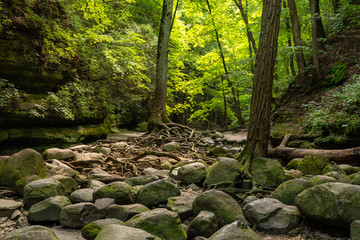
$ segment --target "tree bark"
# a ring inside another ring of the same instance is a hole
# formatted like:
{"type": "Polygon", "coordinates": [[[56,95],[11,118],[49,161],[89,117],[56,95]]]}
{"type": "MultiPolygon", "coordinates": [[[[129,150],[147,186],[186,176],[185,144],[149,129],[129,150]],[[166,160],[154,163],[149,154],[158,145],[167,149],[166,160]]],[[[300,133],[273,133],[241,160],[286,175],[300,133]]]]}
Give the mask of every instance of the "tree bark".
{"type": "Polygon", "coordinates": [[[318,149],[308,149],[294,148],[282,146],[277,147],[272,149],[268,151],[267,156],[270,157],[278,157],[285,160],[290,160],[296,158],[303,158],[303,157],[315,154],[320,154],[325,156],[331,161],[338,163],[358,163],[360,158],[360,147],[353,148],[347,149],[336,149],[332,150],[318,149]]]}
{"type": "Polygon", "coordinates": [[[318,29],[319,27],[317,19],[317,14],[316,9],[317,9],[316,5],[318,4],[317,1],[319,0],[310,0],[311,19],[312,37],[312,45],[313,59],[313,63],[315,67],[316,73],[318,78],[320,78],[320,67],[318,55],[318,40],[316,40],[320,37],[319,35],[319,31],[318,29]]]}
{"type": "Polygon", "coordinates": [[[301,27],[297,11],[295,0],[287,0],[290,14],[290,18],[292,27],[292,32],[294,45],[296,48],[295,54],[298,68],[298,72],[299,78],[298,76],[298,81],[302,81],[303,80],[305,65],[306,65],[305,60],[305,58],[303,52],[301,48],[302,44],[301,35],[301,27]]]}
{"type": "Polygon", "coordinates": [[[156,128],[168,128],[164,123],[170,122],[169,118],[168,118],[166,109],[167,89],[168,58],[168,47],[171,29],[171,20],[172,16],[173,0],[164,0],[163,3],[162,17],[161,19],[159,35],[157,53],[156,81],[154,96],[151,115],[148,124],[148,131],[156,130],[156,128]]]}
{"type": "MultiPolygon", "coordinates": [[[[287,39],[288,45],[291,49],[292,45],[291,34],[291,29],[289,17],[286,16],[285,19],[285,24],[287,32],[287,36],[288,40],[287,39]]],[[[291,73],[294,77],[296,74],[294,63],[294,54],[292,53],[289,57],[289,65],[291,72],[291,73]]],[[[287,8],[286,0],[284,0],[283,3],[283,8],[287,8]]]]}
{"type": "Polygon", "coordinates": [[[256,56],[256,64],[253,83],[253,87],[250,114],[250,120],[247,138],[247,142],[242,161],[244,169],[249,169],[250,166],[254,157],[265,156],[267,151],[270,134],[270,123],[272,92],[275,62],[277,53],[278,39],[281,5],[281,0],[263,0],[263,7],[258,54],[256,56]]]}

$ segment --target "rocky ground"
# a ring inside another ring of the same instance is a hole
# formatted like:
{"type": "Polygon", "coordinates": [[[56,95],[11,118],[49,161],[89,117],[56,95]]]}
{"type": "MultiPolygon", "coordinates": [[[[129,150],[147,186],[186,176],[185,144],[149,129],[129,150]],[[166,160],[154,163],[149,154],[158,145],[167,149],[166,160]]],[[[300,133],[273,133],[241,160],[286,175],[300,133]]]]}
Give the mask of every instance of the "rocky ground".
{"type": "Polygon", "coordinates": [[[260,158],[254,160],[252,168],[253,180],[244,179],[238,161],[234,159],[241,150],[241,144],[246,140],[246,132],[232,133],[207,132],[201,133],[185,128],[175,127],[160,133],[141,136],[135,133],[110,134],[107,139],[97,141],[93,144],[73,146],[67,149],[48,149],[42,155],[30,149],[26,149],[11,156],[0,156],[0,198],[0,240],[11,239],[16,235],[26,239],[36,239],[37,234],[46,235],[48,239],[143,239],[159,237],[163,239],[271,239],[349,239],[351,226],[352,239],[359,239],[360,201],[360,176],[358,168],[347,165],[337,165],[320,156],[314,156],[292,161],[285,168],[276,160],[260,158]]]}

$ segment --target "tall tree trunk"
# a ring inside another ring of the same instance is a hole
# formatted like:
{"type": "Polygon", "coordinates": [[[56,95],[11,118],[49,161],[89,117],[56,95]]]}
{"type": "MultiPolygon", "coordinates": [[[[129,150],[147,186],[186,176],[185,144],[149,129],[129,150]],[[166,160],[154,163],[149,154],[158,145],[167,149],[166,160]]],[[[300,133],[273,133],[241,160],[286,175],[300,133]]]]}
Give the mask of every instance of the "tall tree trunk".
{"type": "Polygon", "coordinates": [[[173,0],[164,0],[163,3],[162,17],[161,19],[159,35],[157,53],[156,81],[154,96],[151,115],[148,124],[148,130],[151,131],[155,130],[157,128],[168,128],[164,123],[170,122],[169,118],[168,118],[166,109],[167,89],[168,58],[168,45],[170,36],[171,28],[171,20],[172,16],[173,0]]]}
{"type": "Polygon", "coordinates": [[[302,44],[301,35],[301,28],[296,5],[295,0],[287,0],[290,14],[290,18],[292,26],[292,32],[294,45],[296,48],[296,60],[298,68],[298,75],[299,75],[297,79],[298,81],[302,81],[303,80],[305,65],[306,65],[305,60],[305,58],[303,52],[301,48],[302,44]]]}
{"type": "Polygon", "coordinates": [[[265,156],[267,151],[270,134],[270,123],[272,92],[274,69],[277,52],[278,39],[281,5],[281,0],[263,0],[263,10],[262,14],[260,38],[258,53],[256,56],[256,66],[254,75],[252,96],[250,114],[250,120],[247,138],[247,142],[242,161],[243,166],[245,170],[249,170],[253,157],[265,156]]]}
{"type": "Polygon", "coordinates": [[[316,21],[316,25],[317,37],[320,38],[326,38],[326,35],[322,21],[321,15],[320,13],[319,0],[310,0],[310,5],[311,15],[316,21]]]}
{"type": "Polygon", "coordinates": [[[311,19],[312,37],[312,51],[313,63],[315,67],[316,73],[318,78],[320,78],[320,68],[318,54],[318,43],[319,33],[318,29],[319,27],[317,19],[316,5],[318,0],[310,0],[311,19]]]}
{"type": "Polygon", "coordinates": [[[246,26],[248,40],[251,44],[254,51],[255,55],[257,54],[257,50],[255,40],[253,36],[253,34],[251,30],[250,30],[248,18],[247,14],[242,4],[242,0],[234,0],[236,4],[240,11],[246,26]]]}
{"type": "MultiPolygon", "coordinates": [[[[290,48],[292,47],[291,32],[290,22],[289,17],[286,16],[285,18],[285,22],[287,33],[288,40],[287,41],[290,48]]],[[[294,77],[296,74],[295,68],[294,65],[294,57],[292,53],[289,57],[289,65],[291,72],[291,73],[294,77]]],[[[283,3],[283,8],[286,9],[287,7],[286,0],[284,0],[283,3]]]]}

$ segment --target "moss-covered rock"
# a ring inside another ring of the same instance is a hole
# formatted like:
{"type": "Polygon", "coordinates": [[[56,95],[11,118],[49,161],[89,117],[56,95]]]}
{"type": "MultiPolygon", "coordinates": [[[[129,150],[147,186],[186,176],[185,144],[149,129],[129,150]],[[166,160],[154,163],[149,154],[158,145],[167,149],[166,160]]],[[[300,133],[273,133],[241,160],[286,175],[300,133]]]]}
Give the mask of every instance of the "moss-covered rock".
{"type": "Polygon", "coordinates": [[[235,221],[234,223],[228,224],[224,226],[211,236],[208,240],[225,240],[223,239],[230,240],[261,240],[260,236],[255,233],[250,227],[241,223],[242,222],[235,221]]]}
{"type": "Polygon", "coordinates": [[[284,182],[275,189],[275,191],[269,196],[271,197],[279,200],[283,203],[289,205],[295,205],[295,197],[304,190],[308,188],[313,186],[313,184],[309,180],[301,178],[297,179],[295,179],[284,182]]]}
{"type": "Polygon", "coordinates": [[[178,187],[166,179],[162,179],[147,184],[140,188],[137,194],[136,202],[144,205],[149,207],[150,206],[154,206],[160,203],[166,203],[170,197],[176,196],[180,196],[180,191],[178,187]]]}
{"type": "Polygon", "coordinates": [[[218,230],[218,225],[216,217],[214,213],[207,211],[201,211],[191,222],[187,231],[188,237],[191,238],[198,236],[210,237],[213,234],[218,230]]]}
{"type": "Polygon", "coordinates": [[[123,181],[132,186],[140,185],[144,185],[154,181],[159,180],[159,177],[152,175],[142,175],[144,176],[139,176],[126,179],[127,180],[123,181]]]}
{"type": "Polygon", "coordinates": [[[0,162],[0,179],[1,185],[11,187],[15,187],[16,183],[24,180],[28,176],[32,175],[36,175],[42,178],[48,177],[49,173],[41,154],[31,149],[26,149],[14,154],[4,161],[0,162]]]}
{"type": "Polygon", "coordinates": [[[65,194],[68,194],[78,189],[78,183],[71,177],[69,177],[61,175],[55,175],[50,178],[60,181],[63,186],[65,191],[65,194]]]}
{"type": "Polygon", "coordinates": [[[41,222],[45,223],[54,222],[59,223],[60,221],[60,215],[62,208],[66,206],[71,204],[70,200],[67,197],[63,196],[54,196],[56,197],[51,197],[46,199],[31,206],[28,217],[29,221],[33,223],[41,223],[41,222]]]}
{"type": "Polygon", "coordinates": [[[251,169],[252,175],[253,173],[254,180],[257,184],[262,185],[269,187],[275,187],[279,186],[282,182],[284,182],[286,178],[284,170],[280,163],[276,160],[272,159],[258,157],[254,159],[253,160],[253,161],[251,169]]]}
{"type": "Polygon", "coordinates": [[[17,239],[26,240],[43,239],[50,240],[59,240],[55,233],[52,229],[42,226],[38,225],[34,225],[32,226],[28,226],[23,228],[17,229],[7,234],[0,239],[3,240],[13,240],[17,239]]]}
{"type": "Polygon", "coordinates": [[[290,169],[294,169],[297,170],[300,164],[303,160],[302,158],[296,158],[292,160],[286,165],[285,169],[290,170],[290,169]]]}
{"type": "Polygon", "coordinates": [[[316,154],[313,155],[304,157],[303,159],[300,163],[297,169],[298,170],[305,174],[313,175],[317,175],[321,174],[323,170],[329,163],[329,162],[328,158],[322,155],[316,154]]]}
{"type": "Polygon", "coordinates": [[[150,209],[145,206],[141,204],[120,205],[115,204],[114,205],[110,205],[105,211],[107,219],[108,218],[115,218],[125,222],[134,216],[138,214],[143,212],[150,211],[150,209]]]}
{"type": "Polygon", "coordinates": [[[105,226],[99,233],[95,239],[96,240],[113,240],[117,239],[136,240],[161,240],[161,239],[143,230],[131,227],[124,226],[117,224],[112,224],[105,226]]]}
{"type": "Polygon", "coordinates": [[[215,190],[210,190],[201,194],[194,200],[193,205],[193,211],[195,215],[199,214],[202,211],[208,211],[212,212],[216,215],[218,223],[220,227],[238,220],[244,223],[247,223],[243,215],[241,208],[234,198],[227,194],[223,192],[215,190]]]}
{"type": "Polygon", "coordinates": [[[333,224],[331,225],[338,226],[349,227],[349,224],[356,220],[360,219],[360,186],[336,182],[332,183],[326,183],[309,188],[305,190],[296,197],[295,200],[296,205],[306,217],[322,223],[333,224]]]}
{"type": "Polygon", "coordinates": [[[234,186],[235,184],[236,183],[240,181],[242,171],[241,166],[241,164],[235,159],[223,157],[220,157],[219,160],[214,163],[209,170],[205,180],[203,184],[207,186],[222,183],[227,183],[234,186]]]}
{"type": "Polygon", "coordinates": [[[344,171],[334,162],[332,161],[323,169],[322,174],[324,175],[329,172],[338,172],[342,173],[346,175],[345,171],[344,171]]]}
{"type": "Polygon", "coordinates": [[[70,194],[70,198],[71,202],[75,204],[75,203],[88,202],[93,202],[93,194],[94,190],[90,188],[82,188],[84,189],[80,189],[76,190],[70,194]]]}
{"type": "Polygon", "coordinates": [[[133,227],[141,229],[159,237],[160,238],[170,240],[187,240],[187,235],[181,223],[180,219],[176,213],[163,209],[158,208],[153,210],[141,213],[135,216],[126,222],[125,221],[125,226],[133,227]]]}
{"type": "Polygon", "coordinates": [[[91,203],[78,203],[76,204],[68,205],[63,208],[60,214],[60,223],[63,227],[70,228],[81,228],[85,226],[87,224],[96,220],[98,220],[102,217],[103,213],[101,211],[95,204],[91,203]]]}
{"type": "Polygon", "coordinates": [[[309,179],[310,181],[313,185],[318,185],[329,182],[338,182],[338,180],[332,177],[328,176],[321,175],[318,175],[314,176],[309,179]]]}
{"type": "Polygon", "coordinates": [[[128,184],[124,182],[118,181],[117,182],[113,182],[99,188],[95,191],[94,192],[94,200],[102,198],[113,198],[117,204],[129,204],[134,202],[135,196],[135,190],[128,184]]]}
{"type": "Polygon", "coordinates": [[[338,166],[348,175],[355,174],[353,173],[358,173],[360,170],[360,168],[358,167],[353,166],[346,164],[339,164],[338,166]]]}
{"type": "Polygon", "coordinates": [[[205,165],[204,164],[199,162],[194,162],[196,163],[190,163],[183,166],[179,168],[178,173],[178,178],[181,182],[189,184],[193,183],[198,184],[202,183],[204,180],[207,174],[207,170],[205,165]]]}
{"type": "Polygon", "coordinates": [[[347,183],[351,183],[351,179],[344,174],[345,173],[334,171],[330,171],[332,172],[328,172],[324,175],[327,176],[334,178],[339,182],[347,183]]]}
{"type": "Polygon", "coordinates": [[[112,224],[117,224],[122,225],[123,223],[123,222],[117,219],[112,218],[108,218],[106,219],[102,219],[94,221],[84,226],[81,230],[82,237],[86,239],[87,240],[94,240],[99,233],[104,227],[109,225],[112,224]]]}
{"type": "Polygon", "coordinates": [[[33,181],[25,185],[24,190],[24,202],[25,208],[29,209],[31,206],[50,197],[59,196],[63,196],[65,195],[65,191],[63,185],[58,181],[54,179],[50,178],[45,178],[47,179],[42,179],[33,181]]]}
{"type": "Polygon", "coordinates": [[[193,203],[196,197],[196,195],[185,194],[181,196],[170,197],[168,200],[167,204],[167,208],[171,210],[172,211],[177,213],[181,219],[183,221],[190,217],[192,215],[193,209],[193,203]]]}

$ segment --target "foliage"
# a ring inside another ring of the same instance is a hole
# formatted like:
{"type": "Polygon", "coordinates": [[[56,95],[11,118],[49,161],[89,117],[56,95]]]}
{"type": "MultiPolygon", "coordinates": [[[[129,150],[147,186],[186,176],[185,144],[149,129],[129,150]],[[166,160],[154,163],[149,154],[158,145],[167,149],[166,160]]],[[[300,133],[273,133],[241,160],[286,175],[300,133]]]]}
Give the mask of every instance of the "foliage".
{"type": "Polygon", "coordinates": [[[3,112],[9,112],[16,109],[21,100],[20,93],[18,89],[11,83],[5,79],[0,78],[0,111],[3,112]]]}
{"type": "Polygon", "coordinates": [[[340,62],[342,61],[335,63],[331,68],[328,73],[328,75],[326,78],[326,82],[324,83],[327,87],[328,86],[336,85],[342,82],[340,81],[343,81],[348,67],[348,64],[345,62],[340,62]]]}
{"type": "Polygon", "coordinates": [[[358,116],[360,115],[360,76],[355,74],[352,78],[350,83],[341,88],[332,89],[327,96],[323,96],[320,103],[312,102],[304,106],[307,111],[308,109],[307,117],[305,121],[304,130],[309,133],[315,132],[316,133],[325,134],[337,131],[345,133],[354,133],[360,128],[360,120],[358,116]]]}

